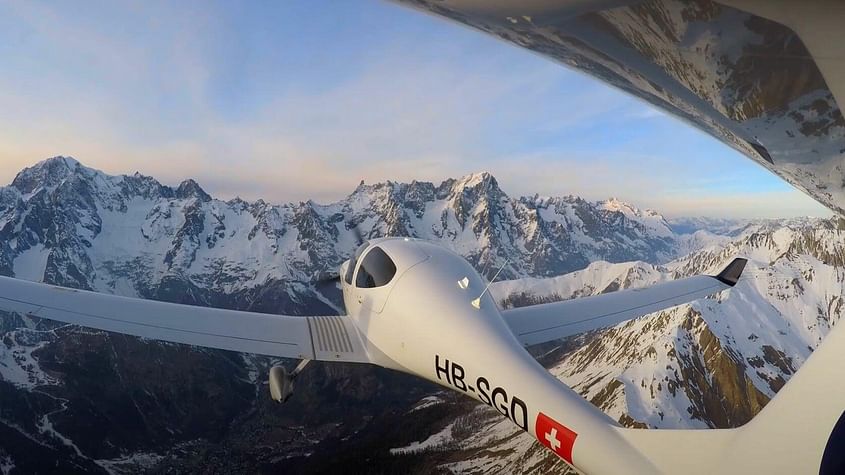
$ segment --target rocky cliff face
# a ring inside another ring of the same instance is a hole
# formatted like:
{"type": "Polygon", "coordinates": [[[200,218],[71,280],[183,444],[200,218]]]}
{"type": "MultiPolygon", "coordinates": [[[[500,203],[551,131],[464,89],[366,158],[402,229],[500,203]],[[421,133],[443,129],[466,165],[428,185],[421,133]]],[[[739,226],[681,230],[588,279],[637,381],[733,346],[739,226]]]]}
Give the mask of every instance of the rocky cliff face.
{"type": "MultiPolygon", "coordinates": [[[[367,237],[405,235],[434,240],[461,253],[488,278],[501,266],[512,281],[495,284],[494,290],[505,306],[605,292],[715,269],[738,253],[751,257],[750,278],[725,295],[537,350],[551,370],[612,416],[629,425],[663,427],[722,427],[745,422],[784,384],[839,315],[843,242],[838,231],[822,221],[745,223],[724,236],[700,229],[694,234],[677,234],[660,215],[614,200],[596,203],[577,198],[509,197],[490,174],[480,173],[435,184],[425,182],[362,184],[345,199],[328,205],[306,202],[281,205],[212,198],[192,179],[173,188],[141,175],[109,176],[61,156],[23,170],[8,187],[0,188],[0,274],[117,294],[194,304],[292,314],[335,314],[343,311],[337,289],[311,283],[334,272],[355,246],[357,231],[367,237]]],[[[313,364],[302,376],[292,402],[282,407],[270,403],[263,382],[272,359],[152,342],[6,315],[0,321],[0,466],[30,471],[236,470],[299,471],[380,467],[384,471],[480,470],[489,469],[546,471],[557,462],[490,413],[465,400],[403,375],[370,367],[313,364]]]]}

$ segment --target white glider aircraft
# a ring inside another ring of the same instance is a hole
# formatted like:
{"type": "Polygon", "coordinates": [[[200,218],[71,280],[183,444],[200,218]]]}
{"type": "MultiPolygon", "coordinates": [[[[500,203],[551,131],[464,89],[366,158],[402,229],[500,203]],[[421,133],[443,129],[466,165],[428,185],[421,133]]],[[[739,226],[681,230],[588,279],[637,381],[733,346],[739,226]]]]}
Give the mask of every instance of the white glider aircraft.
{"type": "MultiPolygon", "coordinates": [[[[277,366],[269,373],[272,398],[282,402],[292,394],[294,377],[310,361],[369,363],[419,376],[488,404],[578,470],[588,473],[707,473],[729,460],[731,470],[743,472],[755,457],[754,450],[786,456],[777,450],[787,445],[818,462],[827,435],[762,443],[755,437],[766,431],[777,432],[788,426],[794,434],[810,419],[758,417],[744,429],[697,431],[637,430],[622,427],[544,369],[523,347],[605,327],[716,293],[735,285],[747,261],[737,258],[716,276],[698,275],[645,288],[500,311],[483,279],[463,257],[430,242],[406,238],[382,238],[363,243],[340,269],[340,281],[348,315],[300,317],[225,310],[122,297],[0,277],[0,309],[145,338],[302,360],[292,374],[277,366]],[[716,448],[727,455],[707,466],[694,462],[716,448]]],[[[799,397],[792,381],[763,412],[778,412],[780,399],[799,397]]],[[[794,379],[801,379],[808,369],[803,369],[794,379]]]]}

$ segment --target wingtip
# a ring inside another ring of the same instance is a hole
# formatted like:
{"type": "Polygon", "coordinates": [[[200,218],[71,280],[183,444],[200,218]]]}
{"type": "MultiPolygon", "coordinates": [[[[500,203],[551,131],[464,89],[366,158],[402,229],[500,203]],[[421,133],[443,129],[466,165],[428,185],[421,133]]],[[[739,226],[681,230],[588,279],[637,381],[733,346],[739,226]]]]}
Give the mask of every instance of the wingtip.
{"type": "Polygon", "coordinates": [[[747,259],[743,258],[736,258],[721,271],[715,278],[727,285],[732,287],[736,285],[747,263],[747,259]]]}

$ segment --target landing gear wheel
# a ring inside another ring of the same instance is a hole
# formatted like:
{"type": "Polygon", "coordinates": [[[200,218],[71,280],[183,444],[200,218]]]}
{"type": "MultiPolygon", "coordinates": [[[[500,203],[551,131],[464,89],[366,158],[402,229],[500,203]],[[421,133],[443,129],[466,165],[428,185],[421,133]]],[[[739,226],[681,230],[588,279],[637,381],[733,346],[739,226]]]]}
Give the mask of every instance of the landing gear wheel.
{"type": "Polygon", "coordinates": [[[280,403],[284,403],[292,396],[294,387],[294,380],[310,361],[306,359],[300,361],[294,370],[290,373],[282,366],[279,365],[271,367],[269,375],[269,386],[272,399],[280,403]]]}

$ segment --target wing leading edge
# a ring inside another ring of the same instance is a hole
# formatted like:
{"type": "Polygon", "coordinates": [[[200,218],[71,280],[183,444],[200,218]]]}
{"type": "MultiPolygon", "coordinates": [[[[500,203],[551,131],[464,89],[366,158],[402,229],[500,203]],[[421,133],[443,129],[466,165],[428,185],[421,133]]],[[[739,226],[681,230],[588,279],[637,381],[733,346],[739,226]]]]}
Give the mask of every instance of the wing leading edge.
{"type": "Polygon", "coordinates": [[[131,298],[54,286],[0,276],[0,310],[4,310],[103,330],[158,340],[235,351],[290,358],[353,362],[369,362],[354,323],[348,317],[336,316],[314,317],[298,317],[229,310],[131,298]]]}
{"type": "Polygon", "coordinates": [[[737,282],[746,264],[746,259],[736,258],[717,276],[700,275],[654,285],[646,288],[621,291],[564,301],[510,309],[502,312],[503,317],[519,341],[525,345],[532,345],[554,340],[596,329],[611,326],[633,318],[665,309],[695,300],[734,286],[737,282]]]}

